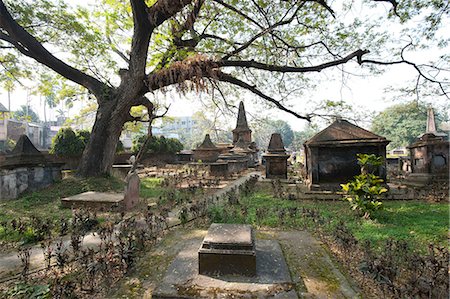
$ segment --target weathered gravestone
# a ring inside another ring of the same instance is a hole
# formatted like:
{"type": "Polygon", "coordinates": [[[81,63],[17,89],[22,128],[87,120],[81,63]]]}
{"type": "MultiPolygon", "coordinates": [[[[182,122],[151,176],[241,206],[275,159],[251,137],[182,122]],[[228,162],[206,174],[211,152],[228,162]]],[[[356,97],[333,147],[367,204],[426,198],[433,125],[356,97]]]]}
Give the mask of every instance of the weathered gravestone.
{"type": "Polygon", "coordinates": [[[139,177],[136,172],[133,172],[128,174],[126,178],[126,182],[123,205],[125,210],[129,210],[131,209],[138,204],[139,200],[140,181],[139,177]]]}
{"type": "Polygon", "coordinates": [[[273,178],[287,179],[287,160],[289,156],[286,153],[282,139],[280,133],[273,133],[271,137],[268,148],[267,153],[262,156],[266,161],[265,165],[266,169],[266,178],[272,179],[273,178]]]}
{"type": "Polygon", "coordinates": [[[289,270],[283,256],[281,248],[278,242],[274,240],[256,240],[250,225],[227,224],[212,224],[209,229],[199,249],[197,242],[189,242],[185,248],[179,253],[168,269],[163,281],[152,293],[152,298],[159,299],[192,298],[298,298],[290,277],[289,270]]]}
{"type": "Polygon", "coordinates": [[[446,133],[437,131],[433,109],[429,107],[427,118],[426,132],[418,137],[414,143],[408,146],[410,153],[410,157],[412,172],[407,178],[405,182],[408,185],[419,187],[424,187],[433,183],[448,182],[449,172],[449,141],[446,133]]]}
{"type": "Polygon", "coordinates": [[[222,224],[212,223],[206,235],[198,252],[199,268],[199,274],[226,275],[231,275],[256,276],[256,253],[254,236],[251,225],[227,224],[222,224]]]}

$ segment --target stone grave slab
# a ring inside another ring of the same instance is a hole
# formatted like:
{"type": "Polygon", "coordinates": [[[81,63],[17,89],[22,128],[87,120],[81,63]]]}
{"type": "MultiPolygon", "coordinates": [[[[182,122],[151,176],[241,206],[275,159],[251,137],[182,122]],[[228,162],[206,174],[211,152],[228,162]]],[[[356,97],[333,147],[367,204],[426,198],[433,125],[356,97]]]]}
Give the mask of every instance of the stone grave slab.
{"type": "Polygon", "coordinates": [[[199,260],[199,274],[224,275],[233,275],[256,276],[256,254],[254,236],[252,229],[250,225],[227,224],[222,224],[212,223],[207,233],[198,252],[199,260]]]}
{"type": "MultiPolygon", "coordinates": [[[[229,239],[233,236],[234,245],[247,247],[253,241],[256,257],[256,275],[252,276],[236,275],[215,275],[215,276],[199,274],[199,241],[190,243],[181,251],[170,265],[162,282],[152,294],[152,298],[158,299],[179,298],[285,298],[293,299],[298,297],[291,279],[289,270],[278,242],[274,240],[255,240],[253,236],[249,237],[249,229],[245,228],[241,231],[237,231],[230,228],[226,234],[216,235],[214,227],[205,239],[216,243],[229,245],[229,239]]],[[[205,242],[200,242],[202,247],[205,242]]]]}
{"type": "Polygon", "coordinates": [[[123,209],[123,205],[124,197],[122,193],[113,193],[97,192],[89,191],[80,194],[65,198],[61,199],[61,203],[63,207],[68,208],[91,208],[101,210],[108,210],[119,211],[123,209]]]}

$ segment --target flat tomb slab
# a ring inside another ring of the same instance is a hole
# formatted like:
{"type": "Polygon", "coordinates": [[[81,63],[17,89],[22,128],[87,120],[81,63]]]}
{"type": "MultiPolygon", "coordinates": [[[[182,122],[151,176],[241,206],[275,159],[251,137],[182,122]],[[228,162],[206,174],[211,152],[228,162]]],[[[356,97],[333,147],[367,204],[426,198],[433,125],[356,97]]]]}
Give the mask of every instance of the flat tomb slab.
{"type": "Polygon", "coordinates": [[[251,225],[233,224],[224,224],[214,223],[211,224],[205,237],[203,243],[202,248],[225,249],[239,249],[241,248],[249,250],[254,250],[254,240],[251,225]]]}
{"type": "Polygon", "coordinates": [[[251,225],[229,224],[222,224],[212,223],[206,235],[198,252],[199,270],[199,274],[212,275],[233,275],[256,276],[256,255],[254,237],[251,225]]]}
{"type": "Polygon", "coordinates": [[[89,191],[83,193],[61,199],[61,203],[63,207],[70,208],[84,207],[104,209],[121,209],[123,204],[124,196],[122,193],[115,193],[97,192],[89,191]]]}
{"type": "Polygon", "coordinates": [[[250,276],[224,275],[222,276],[210,276],[199,274],[198,252],[198,248],[200,241],[193,242],[180,252],[169,267],[165,276],[162,282],[155,290],[151,297],[156,299],[181,298],[185,299],[202,298],[285,298],[292,299],[298,297],[291,280],[289,270],[283,256],[281,248],[278,242],[274,240],[255,240],[256,260],[256,276],[250,276]]]}

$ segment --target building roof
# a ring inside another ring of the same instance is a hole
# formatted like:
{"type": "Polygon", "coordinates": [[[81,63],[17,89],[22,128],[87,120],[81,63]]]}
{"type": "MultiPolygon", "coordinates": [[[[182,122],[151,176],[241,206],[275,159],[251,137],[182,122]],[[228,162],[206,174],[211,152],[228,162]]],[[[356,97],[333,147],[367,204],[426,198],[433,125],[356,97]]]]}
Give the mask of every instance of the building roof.
{"type": "Polygon", "coordinates": [[[9,111],[4,105],[0,103],[0,112],[9,112],[9,111]]]}
{"type": "Polygon", "coordinates": [[[346,120],[338,119],[329,126],[312,137],[312,138],[305,142],[306,145],[323,144],[346,143],[383,142],[390,142],[384,137],[380,136],[362,128],[351,123],[346,120]]]}

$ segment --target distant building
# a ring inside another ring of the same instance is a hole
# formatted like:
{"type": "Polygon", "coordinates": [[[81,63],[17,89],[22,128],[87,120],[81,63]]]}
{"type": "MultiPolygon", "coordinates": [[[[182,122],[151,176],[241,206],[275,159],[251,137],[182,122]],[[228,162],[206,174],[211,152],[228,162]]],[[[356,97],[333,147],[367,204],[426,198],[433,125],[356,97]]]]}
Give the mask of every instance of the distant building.
{"type": "Polygon", "coordinates": [[[163,135],[167,138],[180,138],[180,131],[184,134],[192,134],[195,129],[197,124],[199,123],[190,116],[184,116],[182,117],[172,117],[173,121],[167,122],[163,124],[163,125],[159,127],[160,132],[154,132],[155,135],[163,135]]]}

